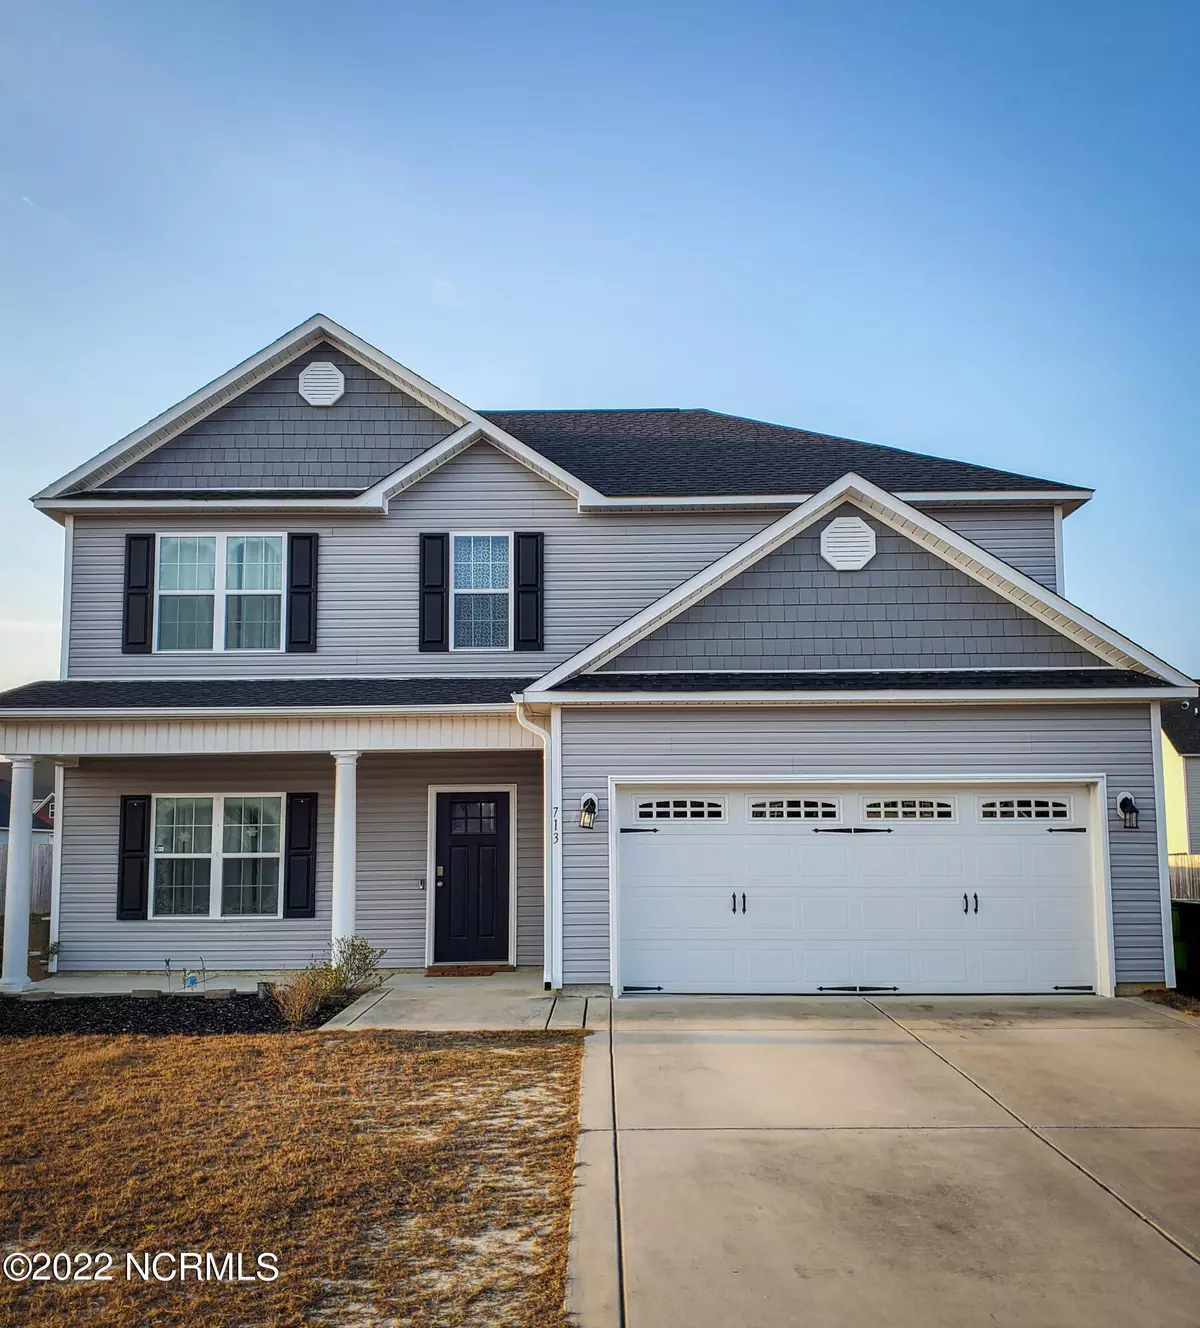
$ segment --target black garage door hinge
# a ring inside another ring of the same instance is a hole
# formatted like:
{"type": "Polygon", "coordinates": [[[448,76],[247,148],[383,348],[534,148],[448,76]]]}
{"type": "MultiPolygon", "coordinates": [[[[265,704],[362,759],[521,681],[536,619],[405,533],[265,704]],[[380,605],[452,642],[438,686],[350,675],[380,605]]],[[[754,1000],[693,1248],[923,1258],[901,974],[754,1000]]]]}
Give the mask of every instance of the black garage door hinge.
{"type": "Polygon", "coordinates": [[[899,988],[895,986],[877,986],[850,985],[846,986],[821,986],[817,987],[818,992],[870,993],[875,992],[898,992],[899,988]]]}
{"type": "Polygon", "coordinates": [[[814,828],[813,833],[857,834],[862,833],[893,833],[893,827],[839,827],[837,828],[814,828]]]}

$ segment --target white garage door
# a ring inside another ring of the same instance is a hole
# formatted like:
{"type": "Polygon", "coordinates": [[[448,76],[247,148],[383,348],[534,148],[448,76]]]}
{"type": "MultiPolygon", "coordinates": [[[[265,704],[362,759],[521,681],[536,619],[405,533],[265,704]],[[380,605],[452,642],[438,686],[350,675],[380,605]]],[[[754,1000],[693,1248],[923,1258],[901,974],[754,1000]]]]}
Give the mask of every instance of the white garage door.
{"type": "Polygon", "coordinates": [[[728,992],[825,992],[859,989],[924,993],[1090,991],[1096,981],[1087,792],[1081,788],[764,788],[644,788],[620,791],[618,850],[619,983],[623,991],[728,992]]]}

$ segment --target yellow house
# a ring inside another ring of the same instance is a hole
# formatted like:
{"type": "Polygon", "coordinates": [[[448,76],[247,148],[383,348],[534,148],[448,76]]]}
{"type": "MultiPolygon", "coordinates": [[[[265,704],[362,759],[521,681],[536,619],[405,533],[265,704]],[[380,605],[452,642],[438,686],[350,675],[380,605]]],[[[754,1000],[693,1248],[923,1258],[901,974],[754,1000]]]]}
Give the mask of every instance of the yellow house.
{"type": "Polygon", "coordinates": [[[1200,854],[1200,706],[1195,699],[1162,703],[1162,740],[1168,854],[1200,854]]]}

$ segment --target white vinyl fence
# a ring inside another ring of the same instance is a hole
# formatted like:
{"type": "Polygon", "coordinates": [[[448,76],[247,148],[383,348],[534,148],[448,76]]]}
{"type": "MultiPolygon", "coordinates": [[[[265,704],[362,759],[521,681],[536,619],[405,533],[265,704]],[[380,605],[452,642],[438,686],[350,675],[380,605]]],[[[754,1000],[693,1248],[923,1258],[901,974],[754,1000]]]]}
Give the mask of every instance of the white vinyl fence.
{"type": "MultiPolygon", "coordinates": [[[[51,892],[53,845],[49,843],[33,843],[32,852],[31,914],[42,915],[49,914],[51,906],[51,892]]],[[[0,845],[0,916],[4,913],[3,896],[3,883],[6,879],[9,847],[6,842],[0,845]]]]}

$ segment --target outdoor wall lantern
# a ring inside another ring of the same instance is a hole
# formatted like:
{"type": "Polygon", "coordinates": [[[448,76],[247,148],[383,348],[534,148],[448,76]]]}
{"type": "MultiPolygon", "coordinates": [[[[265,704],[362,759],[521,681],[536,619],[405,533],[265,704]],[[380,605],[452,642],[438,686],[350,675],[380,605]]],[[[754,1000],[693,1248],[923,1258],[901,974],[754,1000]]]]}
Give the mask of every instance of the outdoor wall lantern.
{"type": "Polygon", "coordinates": [[[1118,793],[1116,805],[1118,814],[1123,818],[1124,828],[1129,830],[1138,829],[1138,822],[1139,810],[1131,794],[1127,792],[1118,793]]]}
{"type": "Polygon", "coordinates": [[[580,827],[591,830],[594,826],[597,813],[598,801],[595,795],[582,795],[580,803],[580,827]]]}

